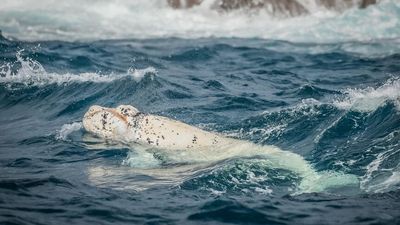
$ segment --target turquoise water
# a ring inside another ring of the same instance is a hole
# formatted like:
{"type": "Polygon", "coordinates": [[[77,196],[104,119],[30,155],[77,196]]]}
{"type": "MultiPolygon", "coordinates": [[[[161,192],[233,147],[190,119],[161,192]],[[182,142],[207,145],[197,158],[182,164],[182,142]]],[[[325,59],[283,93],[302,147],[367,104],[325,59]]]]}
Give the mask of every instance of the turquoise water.
{"type": "MultiPolygon", "coordinates": [[[[76,7],[67,8],[56,20],[51,16],[60,9],[41,8],[41,20],[37,19],[39,11],[3,6],[0,23],[4,36],[0,40],[0,205],[0,222],[4,224],[221,224],[400,224],[400,164],[400,90],[399,7],[396,1],[387,1],[362,11],[355,9],[349,14],[300,17],[309,33],[283,29],[287,20],[279,21],[274,34],[260,31],[257,26],[239,27],[230,33],[224,28],[218,31],[206,26],[207,22],[188,33],[185,26],[162,28],[145,32],[132,20],[113,28],[106,16],[99,18],[97,32],[84,32],[85,27],[93,26],[83,17],[80,29],[64,25],[75,18],[65,16],[76,7]],[[170,156],[151,149],[143,154],[137,149],[95,138],[83,130],[81,123],[84,113],[94,104],[112,107],[129,103],[144,112],[173,118],[201,128],[262,146],[271,145],[302,156],[314,169],[322,174],[311,193],[298,191],[302,179],[296,171],[272,166],[269,160],[259,155],[230,157],[222,160],[205,163],[172,160],[170,156]],[[375,14],[374,26],[360,25],[359,21],[375,14]],[[333,177],[332,173],[352,175],[358,181],[349,185],[344,176],[333,177]],[[138,28],[128,32],[121,28],[128,25],[138,28]],[[318,22],[307,23],[311,18],[318,22]],[[345,34],[352,27],[353,32],[345,34]]],[[[214,14],[203,9],[187,12],[176,12],[176,16],[192,13],[202,16],[214,14]]],[[[144,12],[137,15],[145,25],[150,26],[144,12]]],[[[127,9],[135,9],[136,5],[128,5],[127,9]]]]}

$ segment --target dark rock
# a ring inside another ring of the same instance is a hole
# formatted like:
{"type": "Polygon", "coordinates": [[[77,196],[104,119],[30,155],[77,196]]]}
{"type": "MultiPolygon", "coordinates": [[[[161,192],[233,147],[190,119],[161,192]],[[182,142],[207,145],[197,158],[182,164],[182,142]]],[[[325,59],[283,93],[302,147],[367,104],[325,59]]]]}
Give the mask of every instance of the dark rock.
{"type": "Polygon", "coordinates": [[[307,13],[307,10],[300,4],[294,0],[260,0],[256,1],[252,0],[217,0],[216,5],[221,9],[227,11],[243,8],[254,9],[266,9],[270,11],[274,15],[281,15],[296,16],[301,15],[307,13]]]}
{"type": "Polygon", "coordinates": [[[201,0],[167,0],[168,4],[174,8],[188,8],[192,7],[196,5],[198,5],[203,1],[201,0]]]}
{"type": "Polygon", "coordinates": [[[360,6],[361,8],[365,8],[369,6],[370,5],[376,4],[377,3],[376,0],[363,0],[360,6]]]}
{"type": "MultiPolygon", "coordinates": [[[[229,11],[241,9],[245,9],[256,10],[265,9],[269,11],[272,15],[277,16],[296,16],[303,15],[309,13],[305,7],[300,3],[296,0],[215,0],[215,4],[211,7],[220,11],[229,11]]],[[[376,0],[314,0],[317,5],[331,10],[342,11],[353,7],[364,8],[368,7],[370,5],[378,3],[376,0]]],[[[202,0],[167,0],[168,4],[174,8],[190,8],[194,6],[199,5],[204,1],[202,0]]]]}
{"type": "Polygon", "coordinates": [[[318,0],[316,1],[317,5],[320,5],[326,8],[340,11],[344,11],[345,10],[353,7],[364,8],[372,4],[376,4],[376,0],[356,0],[358,1],[350,0],[318,0]]]}

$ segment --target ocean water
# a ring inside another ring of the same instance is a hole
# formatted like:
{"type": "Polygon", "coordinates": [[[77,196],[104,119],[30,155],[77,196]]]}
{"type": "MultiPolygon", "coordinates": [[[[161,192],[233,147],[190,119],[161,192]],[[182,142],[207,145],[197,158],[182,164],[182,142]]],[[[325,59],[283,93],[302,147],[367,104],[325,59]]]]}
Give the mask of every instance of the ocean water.
{"type": "Polygon", "coordinates": [[[278,18],[262,12],[235,11],[221,14],[204,6],[186,10],[172,10],[163,1],[11,1],[5,0],[0,7],[0,89],[0,224],[400,224],[400,2],[393,0],[383,1],[364,10],[354,8],[343,12],[329,11],[303,0],[312,14],[293,18],[278,18]],[[268,158],[259,154],[229,157],[218,161],[196,162],[197,156],[180,158],[154,149],[146,151],[101,139],[86,133],[81,124],[84,113],[94,104],[110,107],[126,104],[132,105],[144,112],[169,117],[201,128],[262,146],[272,146],[302,156],[318,174],[307,190],[301,190],[302,179],[297,170],[302,170],[293,160],[291,170],[274,166],[268,158]]]}

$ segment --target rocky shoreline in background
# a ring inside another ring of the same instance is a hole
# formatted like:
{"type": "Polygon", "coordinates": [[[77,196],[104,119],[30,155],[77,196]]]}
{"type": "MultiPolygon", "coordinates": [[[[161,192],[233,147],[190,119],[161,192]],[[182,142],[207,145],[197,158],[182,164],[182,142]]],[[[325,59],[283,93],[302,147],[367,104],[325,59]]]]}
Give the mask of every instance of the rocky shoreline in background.
{"type": "MultiPolygon", "coordinates": [[[[310,13],[308,9],[300,2],[296,0],[216,0],[211,7],[216,10],[224,12],[229,11],[240,9],[244,9],[257,10],[264,9],[268,11],[272,14],[278,16],[280,15],[292,17],[293,16],[298,16],[310,13]]],[[[365,8],[372,4],[376,4],[378,0],[314,0],[315,5],[331,10],[339,11],[343,11],[350,8],[356,7],[361,8],[365,8]]],[[[205,0],[167,0],[168,4],[172,7],[178,9],[190,8],[202,4],[205,0]]]]}

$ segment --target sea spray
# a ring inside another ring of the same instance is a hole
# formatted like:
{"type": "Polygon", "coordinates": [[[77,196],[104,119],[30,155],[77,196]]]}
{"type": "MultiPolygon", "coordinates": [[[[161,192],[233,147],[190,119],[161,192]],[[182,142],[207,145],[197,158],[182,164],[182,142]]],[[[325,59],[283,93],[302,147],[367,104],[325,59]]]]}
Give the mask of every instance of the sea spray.
{"type": "Polygon", "coordinates": [[[361,41],[367,42],[379,39],[397,39],[400,35],[400,3],[396,0],[385,0],[376,5],[372,5],[365,9],[352,8],[343,12],[332,11],[318,5],[316,1],[300,1],[310,13],[299,17],[276,17],[267,10],[253,11],[239,10],[221,13],[206,4],[186,10],[177,10],[167,5],[167,1],[152,0],[124,1],[79,1],[75,0],[64,3],[47,0],[38,2],[33,0],[26,1],[4,0],[0,9],[0,26],[3,30],[5,35],[27,40],[79,40],[139,38],[143,39],[171,37],[188,38],[225,37],[272,39],[308,43],[312,42],[327,43],[361,41]]]}
{"type": "Polygon", "coordinates": [[[154,76],[157,72],[154,67],[150,67],[142,69],[137,69],[129,68],[126,74],[122,74],[118,75],[114,74],[86,73],[75,74],[69,73],[60,74],[56,73],[47,72],[39,62],[28,57],[24,57],[23,54],[24,50],[19,50],[16,55],[17,60],[13,63],[6,63],[0,66],[0,83],[4,83],[11,87],[12,84],[21,84],[25,86],[42,86],[54,84],[59,85],[66,85],[74,83],[83,83],[87,82],[100,83],[110,83],[116,80],[132,77],[137,83],[146,75],[154,76]],[[13,69],[16,65],[18,69],[13,69]]]}

